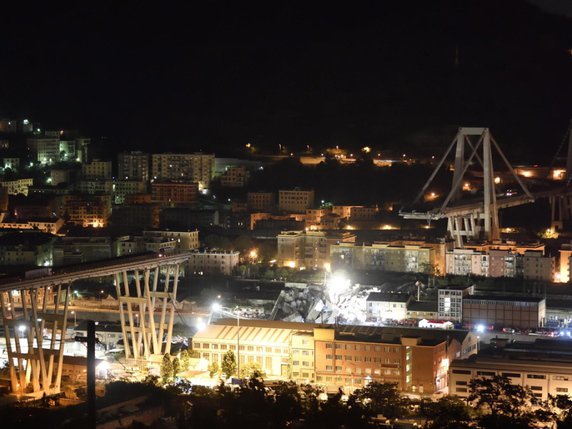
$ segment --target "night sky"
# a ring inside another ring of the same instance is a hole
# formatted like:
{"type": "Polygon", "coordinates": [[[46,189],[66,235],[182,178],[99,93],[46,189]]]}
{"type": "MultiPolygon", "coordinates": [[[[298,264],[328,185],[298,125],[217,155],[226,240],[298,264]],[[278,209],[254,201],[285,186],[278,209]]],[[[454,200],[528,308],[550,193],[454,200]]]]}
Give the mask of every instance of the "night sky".
{"type": "Polygon", "coordinates": [[[448,144],[457,126],[489,126],[514,161],[549,162],[565,132],[572,114],[572,18],[544,12],[571,13],[570,2],[533,0],[545,9],[518,0],[439,1],[345,2],[338,8],[331,3],[275,2],[255,6],[240,2],[189,2],[185,9],[163,2],[147,7],[139,2],[97,2],[73,6],[9,6],[0,18],[2,39],[0,101],[0,115],[33,118],[46,127],[80,128],[91,134],[109,136],[109,147],[152,151],[205,149],[227,154],[249,142],[272,151],[281,143],[293,149],[331,145],[437,152],[448,144]]]}

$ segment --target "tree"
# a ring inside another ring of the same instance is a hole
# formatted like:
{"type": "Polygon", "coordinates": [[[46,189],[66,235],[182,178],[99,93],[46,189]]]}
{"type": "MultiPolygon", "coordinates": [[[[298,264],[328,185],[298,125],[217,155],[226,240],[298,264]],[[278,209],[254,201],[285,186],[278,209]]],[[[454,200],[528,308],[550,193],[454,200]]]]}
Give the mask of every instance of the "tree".
{"type": "Polygon", "coordinates": [[[219,371],[219,367],[218,362],[214,361],[210,363],[208,368],[209,372],[209,375],[212,379],[219,371]]]}
{"type": "Polygon", "coordinates": [[[462,429],[470,427],[472,421],[471,410],[463,400],[453,396],[446,396],[435,402],[431,401],[423,401],[420,405],[420,413],[427,418],[426,429],[462,429]]]}
{"type": "Polygon", "coordinates": [[[180,358],[180,362],[182,371],[188,371],[190,367],[190,358],[189,354],[187,350],[183,350],[181,353],[180,358]]]}
{"type": "Polygon", "coordinates": [[[404,417],[407,412],[407,401],[400,395],[397,387],[397,383],[386,383],[372,382],[363,388],[355,391],[352,396],[356,397],[361,403],[366,405],[372,415],[382,414],[384,416],[391,419],[404,417]]]}
{"type": "Polygon", "coordinates": [[[236,374],[236,369],[237,367],[235,354],[231,349],[224,354],[222,361],[221,369],[226,378],[230,378],[232,375],[236,374]]]}
{"type": "Polygon", "coordinates": [[[509,378],[502,376],[472,379],[469,383],[469,392],[468,402],[482,413],[478,420],[481,427],[485,429],[504,427],[525,428],[532,427],[541,422],[546,421],[549,417],[537,408],[544,405],[541,400],[535,397],[530,388],[512,384],[509,378]]]}
{"type": "Polygon", "coordinates": [[[172,376],[173,372],[173,366],[171,361],[171,357],[169,353],[166,353],[163,357],[163,358],[160,369],[161,377],[162,378],[164,383],[167,383],[172,376]]]}
{"type": "Polygon", "coordinates": [[[254,362],[250,362],[240,366],[240,378],[258,378],[267,376],[264,371],[263,371],[258,363],[254,362]]]}
{"type": "Polygon", "coordinates": [[[181,369],[180,361],[178,357],[174,357],[172,364],[173,378],[177,377],[178,373],[182,370],[181,369]]]}

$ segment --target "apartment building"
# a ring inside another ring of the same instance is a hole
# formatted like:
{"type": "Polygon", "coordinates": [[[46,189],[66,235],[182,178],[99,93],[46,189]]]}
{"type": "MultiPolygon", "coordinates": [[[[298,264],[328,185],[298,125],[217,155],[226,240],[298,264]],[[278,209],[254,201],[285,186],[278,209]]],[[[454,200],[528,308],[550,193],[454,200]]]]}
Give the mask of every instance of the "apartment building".
{"type": "Polygon", "coordinates": [[[323,265],[330,262],[330,247],[341,243],[354,243],[356,236],[348,232],[301,231],[286,231],[279,234],[277,237],[278,250],[277,255],[278,264],[282,266],[298,267],[317,268],[325,267],[323,265]]]}
{"type": "Polygon", "coordinates": [[[33,178],[23,178],[25,179],[7,180],[0,181],[0,187],[5,188],[9,195],[17,195],[22,194],[26,196],[28,195],[30,186],[33,186],[33,178]]]}
{"type": "Polygon", "coordinates": [[[474,285],[470,286],[458,285],[460,286],[451,286],[443,287],[438,290],[438,316],[439,320],[455,321],[459,322],[463,320],[463,298],[473,293],[474,291],[474,285]]]}
{"type": "Polygon", "coordinates": [[[130,180],[147,182],[150,178],[149,165],[149,154],[138,151],[132,151],[130,152],[123,152],[118,154],[118,178],[121,180],[130,180]]]}
{"type": "Polygon", "coordinates": [[[106,226],[111,212],[111,195],[107,194],[99,195],[84,195],[71,194],[63,196],[63,211],[64,215],[71,223],[85,227],[102,227],[106,226]]]}
{"type": "Polygon", "coordinates": [[[112,162],[110,161],[95,160],[89,163],[82,164],[81,174],[84,179],[105,179],[112,180],[112,162]]]}
{"type": "Polygon", "coordinates": [[[76,190],[81,193],[88,194],[97,194],[99,193],[112,194],[114,186],[112,179],[97,179],[82,179],[77,182],[76,190]]]}
{"type": "Polygon", "coordinates": [[[409,294],[393,293],[371,292],[366,299],[366,315],[368,320],[383,321],[388,319],[391,320],[402,320],[407,318],[407,308],[412,298],[409,294]]]}
{"type": "Polygon", "coordinates": [[[510,250],[498,249],[491,249],[488,251],[489,257],[489,268],[488,277],[515,277],[518,271],[517,266],[518,255],[510,250]]]}
{"type": "Polygon", "coordinates": [[[336,391],[341,386],[347,393],[372,381],[396,382],[401,392],[431,394],[447,387],[449,362],[456,358],[464,358],[476,352],[477,339],[470,331],[364,326],[333,326],[287,322],[255,320],[241,320],[239,328],[235,319],[223,319],[215,322],[196,334],[192,340],[192,347],[200,353],[201,358],[220,363],[224,354],[230,349],[240,356],[241,365],[251,362],[258,363],[269,379],[291,380],[314,383],[323,386],[329,391],[336,391]],[[240,350],[236,349],[240,342],[240,350]]]}
{"type": "Polygon", "coordinates": [[[272,192],[247,192],[247,203],[249,211],[255,211],[270,212],[275,209],[275,194],[272,192]]]}
{"type": "Polygon", "coordinates": [[[54,245],[54,265],[63,265],[87,262],[113,258],[119,255],[120,243],[121,239],[116,240],[108,236],[87,236],[71,236],[59,237],[54,245]]]}
{"type": "Polygon", "coordinates": [[[59,137],[39,136],[41,137],[31,137],[27,138],[27,146],[32,156],[39,162],[43,164],[51,164],[60,161],[60,142],[59,137]]]}
{"type": "Polygon", "coordinates": [[[474,326],[479,324],[483,324],[487,326],[493,325],[497,328],[509,328],[532,329],[544,326],[546,318],[546,301],[544,298],[532,297],[497,296],[483,295],[468,295],[463,298],[462,319],[464,326],[474,326]]]}
{"type": "Polygon", "coordinates": [[[542,252],[538,251],[532,251],[528,250],[523,253],[522,257],[523,278],[526,280],[530,280],[550,282],[554,280],[555,262],[553,257],[543,256],[542,252]]]}
{"type": "Polygon", "coordinates": [[[145,230],[142,235],[149,238],[156,237],[174,240],[176,244],[176,250],[182,252],[186,252],[200,248],[199,247],[199,231],[197,230],[178,231],[168,230],[145,230]]]}
{"type": "Polygon", "coordinates": [[[47,217],[45,218],[29,218],[25,220],[17,221],[0,222],[0,229],[29,230],[34,230],[46,233],[55,234],[62,228],[64,224],[64,220],[60,218],[53,218],[47,217]]]}
{"type": "Polygon", "coordinates": [[[446,273],[449,274],[463,276],[471,275],[482,276],[488,276],[489,270],[489,256],[486,252],[468,248],[456,248],[446,252],[446,273]]]}
{"type": "Polygon", "coordinates": [[[159,228],[160,222],[161,206],[158,204],[147,203],[149,204],[126,204],[114,207],[111,219],[113,226],[123,228],[128,231],[143,228],[159,228]]]}
{"type": "Polygon", "coordinates": [[[54,238],[49,234],[29,232],[24,233],[20,232],[12,232],[0,236],[0,265],[16,265],[39,266],[49,266],[53,265],[53,244],[54,238]]]}
{"type": "Polygon", "coordinates": [[[560,265],[559,272],[560,282],[564,283],[568,283],[570,280],[570,259],[572,256],[572,244],[567,244],[562,244],[560,251],[559,252],[559,259],[560,265]]]}
{"type": "Polygon", "coordinates": [[[240,188],[245,186],[250,178],[250,173],[246,166],[242,165],[228,167],[224,173],[220,176],[221,184],[224,187],[240,188]]]}
{"type": "Polygon", "coordinates": [[[151,157],[151,173],[153,180],[166,181],[185,181],[198,183],[199,189],[209,188],[214,172],[215,158],[214,154],[204,154],[200,153],[184,154],[164,153],[166,154],[153,154],[151,157]]]}
{"type": "Polygon", "coordinates": [[[507,377],[514,384],[530,388],[534,396],[544,400],[548,399],[548,395],[555,397],[559,395],[569,396],[572,392],[572,349],[569,341],[538,339],[533,343],[527,342],[509,341],[505,339],[493,339],[491,347],[482,350],[470,359],[463,359],[455,360],[451,363],[449,371],[449,393],[464,398],[469,396],[469,383],[474,378],[492,377],[497,375],[507,377]]]}
{"type": "Polygon", "coordinates": [[[139,195],[143,194],[147,192],[147,182],[142,180],[118,180],[113,182],[112,189],[115,204],[121,204],[125,203],[125,199],[127,195],[135,194],[139,195]]]}
{"type": "Polygon", "coordinates": [[[168,205],[171,204],[190,204],[198,201],[199,189],[198,183],[194,182],[162,182],[154,181],[151,185],[151,189],[152,201],[155,202],[168,205]]]}
{"type": "Polygon", "coordinates": [[[340,268],[346,267],[361,270],[373,270],[403,272],[416,272],[423,273],[432,272],[444,273],[445,245],[440,243],[432,243],[409,241],[395,241],[391,242],[376,242],[372,244],[355,244],[341,243],[330,247],[332,266],[340,268]]]}
{"type": "Polygon", "coordinates": [[[239,251],[207,250],[196,250],[192,252],[188,262],[188,266],[191,273],[200,275],[205,274],[216,274],[231,275],[233,270],[239,263],[239,251]]]}
{"type": "Polygon", "coordinates": [[[279,196],[278,207],[280,211],[296,213],[305,213],[305,211],[313,206],[315,197],[314,190],[303,190],[299,188],[296,188],[292,190],[279,190],[279,196]]]}

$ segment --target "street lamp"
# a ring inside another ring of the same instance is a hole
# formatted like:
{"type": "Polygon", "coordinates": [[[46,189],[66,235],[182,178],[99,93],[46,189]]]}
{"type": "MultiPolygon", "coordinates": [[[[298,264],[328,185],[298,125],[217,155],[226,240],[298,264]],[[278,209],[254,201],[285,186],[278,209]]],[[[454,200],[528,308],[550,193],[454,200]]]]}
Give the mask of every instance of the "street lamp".
{"type": "Polygon", "coordinates": [[[237,374],[240,379],[240,319],[238,311],[238,305],[235,309],[235,313],[233,314],[232,310],[229,308],[221,306],[221,304],[217,302],[214,302],[211,307],[212,312],[215,312],[227,315],[228,316],[236,316],[237,328],[237,374]]]}

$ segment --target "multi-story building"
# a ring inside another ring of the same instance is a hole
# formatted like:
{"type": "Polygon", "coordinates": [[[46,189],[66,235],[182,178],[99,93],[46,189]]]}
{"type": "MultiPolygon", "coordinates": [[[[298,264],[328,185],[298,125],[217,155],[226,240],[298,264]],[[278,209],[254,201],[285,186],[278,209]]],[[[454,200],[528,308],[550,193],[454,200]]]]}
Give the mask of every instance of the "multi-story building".
{"type": "Polygon", "coordinates": [[[489,255],[485,252],[472,249],[462,248],[456,248],[446,252],[446,273],[449,274],[463,276],[471,275],[482,276],[488,276],[489,268],[489,255]]]}
{"type": "Polygon", "coordinates": [[[438,289],[438,318],[441,320],[455,321],[459,322],[463,320],[463,298],[474,292],[474,285],[470,286],[458,286],[449,286],[438,289]]]}
{"type": "Polygon", "coordinates": [[[277,237],[278,249],[277,256],[278,264],[282,266],[298,267],[317,268],[324,267],[324,264],[330,263],[330,248],[334,245],[341,243],[351,243],[355,242],[355,235],[348,232],[299,231],[286,231],[281,233],[277,237]]]}
{"type": "Polygon", "coordinates": [[[95,160],[89,163],[82,164],[82,177],[85,179],[103,179],[112,180],[112,161],[107,161],[95,160]]]}
{"type": "Polygon", "coordinates": [[[94,227],[102,227],[106,226],[111,212],[111,197],[109,194],[97,195],[85,195],[69,194],[63,196],[63,209],[64,215],[71,223],[85,227],[91,226],[94,227]]]}
{"type": "Polygon", "coordinates": [[[130,152],[123,152],[118,154],[118,178],[121,180],[130,180],[147,182],[150,178],[149,171],[149,154],[138,151],[132,151],[130,152]]]}
{"type": "Polygon", "coordinates": [[[306,228],[313,228],[311,229],[317,228],[321,221],[324,216],[330,213],[330,209],[320,208],[315,209],[306,209],[305,214],[305,220],[306,228]]]}
{"type": "Polygon", "coordinates": [[[348,206],[350,205],[344,206],[338,206],[334,205],[332,208],[332,213],[336,214],[337,215],[342,219],[349,219],[351,215],[352,208],[358,207],[362,207],[360,206],[348,206]]]}
{"type": "Polygon", "coordinates": [[[214,154],[204,154],[200,153],[186,154],[177,154],[168,153],[164,154],[155,154],[151,155],[152,173],[153,180],[172,180],[196,182],[199,186],[199,189],[210,188],[210,182],[213,176],[215,159],[214,154]]]}
{"type": "Polygon", "coordinates": [[[399,321],[407,318],[407,307],[412,298],[409,294],[373,292],[368,295],[366,302],[366,314],[368,319],[378,321],[391,320],[395,320],[399,321]]]}
{"type": "Polygon", "coordinates": [[[462,321],[464,326],[475,326],[481,324],[487,326],[493,325],[497,328],[509,328],[532,329],[543,326],[546,319],[546,302],[545,298],[531,297],[496,296],[476,295],[470,295],[463,298],[462,321]]]}
{"type": "Polygon", "coordinates": [[[409,241],[394,241],[392,242],[376,242],[372,244],[361,244],[341,243],[330,248],[332,266],[340,268],[346,267],[361,270],[373,270],[403,272],[436,273],[444,273],[445,244],[409,241]]]}
{"type": "Polygon", "coordinates": [[[488,251],[489,257],[489,271],[488,273],[489,277],[515,277],[517,273],[517,254],[509,250],[491,249],[488,251]]]}
{"type": "Polygon", "coordinates": [[[147,182],[142,180],[118,180],[113,183],[112,191],[114,196],[114,200],[115,204],[124,204],[126,195],[135,194],[140,195],[146,193],[147,189],[147,182]]]}
{"type": "Polygon", "coordinates": [[[305,223],[303,214],[293,214],[279,215],[262,212],[250,213],[250,230],[265,228],[272,229],[291,230],[304,229],[305,223]],[[290,225],[300,227],[298,228],[287,227],[290,225]]]}
{"type": "Polygon", "coordinates": [[[355,221],[362,221],[375,220],[379,213],[379,208],[376,206],[371,207],[361,206],[353,206],[350,210],[350,220],[355,221]]]}
{"type": "Polygon", "coordinates": [[[168,230],[147,230],[143,232],[143,236],[151,238],[156,237],[174,240],[176,244],[176,250],[182,252],[189,252],[187,251],[198,249],[200,244],[199,241],[199,231],[197,230],[178,231],[168,230]]]}
{"type": "Polygon", "coordinates": [[[314,190],[303,190],[299,188],[296,188],[292,190],[279,190],[279,209],[280,211],[296,213],[305,213],[305,211],[313,206],[314,202],[314,190]]]}
{"type": "Polygon", "coordinates": [[[0,222],[0,229],[29,230],[34,230],[44,232],[44,233],[55,234],[62,228],[64,224],[64,220],[60,218],[51,218],[47,217],[45,218],[28,218],[27,220],[17,221],[6,221],[0,222]]]}
{"type": "Polygon", "coordinates": [[[33,186],[33,178],[26,178],[24,179],[19,179],[7,181],[0,181],[0,187],[6,188],[8,195],[14,195],[22,194],[27,196],[29,191],[29,187],[33,186]]]}
{"type": "Polygon", "coordinates": [[[255,211],[270,212],[275,209],[275,194],[272,192],[247,192],[247,203],[249,211],[255,211]]]}
{"type": "Polygon", "coordinates": [[[111,219],[113,226],[117,228],[130,231],[133,230],[139,230],[142,228],[158,228],[160,224],[161,205],[149,203],[147,204],[126,204],[114,207],[111,219]]]}
{"type": "Polygon", "coordinates": [[[162,182],[154,181],[151,185],[151,189],[152,201],[166,205],[175,204],[190,204],[198,201],[199,189],[197,182],[162,182]]]}
{"type": "Polygon", "coordinates": [[[60,144],[59,137],[46,137],[28,137],[27,142],[28,148],[37,161],[43,164],[51,164],[60,161],[60,144]]]}
{"type": "Polygon", "coordinates": [[[537,339],[534,343],[528,342],[515,342],[504,339],[493,339],[491,347],[482,350],[470,359],[463,359],[455,360],[451,363],[449,371],[449,393],[464,398],[469,396],[469,382],[475,378],[486,378],[496,376],[503,376],[508,378],[512,384],[530,388],[534,396],[546,401],[549,395],[556,397],[560,395],[569,396],[572,391],[572,349],[569,341],[561,341],[537,339]]]}
{"type": "Polygon", "coordinates": [[[570,259],[572,256],[572,244],[562,244],[560,251],[559,249],[560,259],[560,270],[559,272],[560,282],[564,283],[568,283],[570,280],[570,259]]]}
{"type": "Polygon", "coordinates": [[[193,229],[198,226],[207,226],[220,225],[219,211],[215,209],[195,209],[183,207],[178,207],[174,208],[165,208],[161,211],[160,218],[160,222],[161,228],[165,229],[182,230],[193,229]]]}
{"type": "Polygon", "coordinates": [[[66,236],[58,238],[54,245],[54,265],[64,265],[109,259],[120,255],[120,244],[121,240],[106,236],[66,236]]]}
{"type": "Polygon", "coordinates": [[[412,301],[408,303],[407,312],[407,319],[425,320],[434,320],[438,318],[438,303],[434,301],[412,301]]]}
{"type": "Polygon", "coordinates": [[[49,234],[28,232],[24,233],[18,232],[14,232],[0,236],[0,265],[17,265],[40,266],[53,266],[53,236],[49,234]]]}
{"type": "Polygon", "coordinates": [[[522,256],[523,278],[526,280],[532,280],[550,282],[554,280],[554,257],[543,256],[542,252],[538,251],[526,251],[522,256]]]}
{"type": "Polygon", "coordinates": [[[146,252],[151,252],[164,255],[174,253],[176,250],[177,243],[175,239],[156,236],[133,236],[120,241],[120,255],[125,255],[146,252]]]}
{"type": "Polygon", "coordinates": [[[224,187],[245,187],[250,177],[250,173],[248,169],[243,165],[239,165],[237,166],[232,166],[227,168],[225,172],[221,176],[221,185],[224,187]]]}
{"type": "Polygon", "coordinates": [[[449,362],[456,358],[465,358],[477,351],[477,337],[469,331],[407,328],[399,327],[343,326],[338,327],[312,324],[259,320],[241,320],[238,327],[235,319],[223,319],[208,326],[193,337],[192,346],[203,359],[220,364],[225,353],[231,350],[239,357],[241,365],[253,362],[258,364],[269,378],[302,381],[322,385],[329,391],[335,391],[342,386],[346,392],[362,387],[372,381],[396,383],[400,391],[413,393],[430,394],[446,388],[448,380],[447,373],[449,362]]]}
{"type": "Polygon", "coordinates": [[[202,251],[194,250],[191,255],[188,262],[188,266],[191,273],[200,274],[216,274],[231,275],[234,268],[239,262],[239,251],[233,251],[205,250],[202,251]]]}
{"type": "Polygon", "coordinates": [[[112,194],[113,190],[113,183],[112,179],[97,179],[82,179],[77,182],[76,190],[81,193],[86,194],[102,194],[100,193],[108,194],[112,194]]]}

